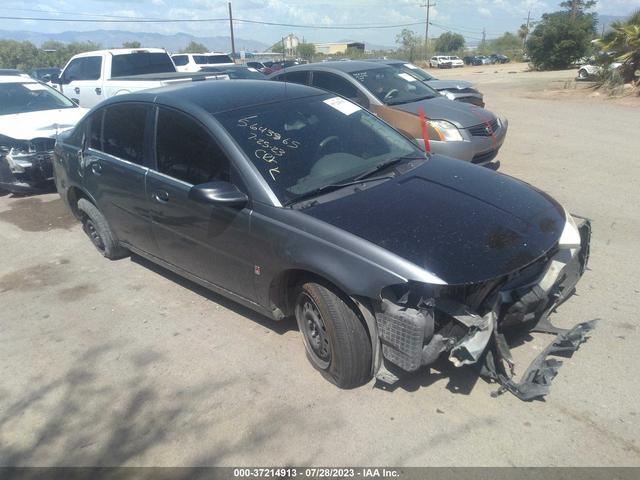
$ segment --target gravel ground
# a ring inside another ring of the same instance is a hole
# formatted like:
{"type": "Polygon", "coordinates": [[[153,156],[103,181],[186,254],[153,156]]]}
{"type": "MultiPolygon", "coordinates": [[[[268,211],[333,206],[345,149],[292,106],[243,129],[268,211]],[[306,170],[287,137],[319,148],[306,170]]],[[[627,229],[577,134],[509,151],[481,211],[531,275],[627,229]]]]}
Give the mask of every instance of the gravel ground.
{"type": "MultiPolygon", "coordinates": [[[[275,323],[141,260],[106,261],[97,254],[55,194],[19,198],[0,195],[0,465],[223,465],[556,466],[640,466],[639,417],[639,323],[640,155],[640,108],[591,97],[577,90],[570,95],[547,94],[570,85],[575,72],[527,73],[518,65],[436,72],[443,78],[464,78],[474,81],[485,94],[488,108],[510,119],[510,131],[500,155],[501,170],[548,191],[571,211],[594,219],[591,266],[579,285],[579,292],[552,317],[560,327],[601,317],[593,337],[563,366],[546,401],[524,403],[509,395],[490,398],[495,386],[478,379],[474,371],[451,367],[446,361],[405,381],[392,392],[369,386],[342,392],[324,381],[308,364],[294,322],[275,323]]],[[[535,333],[513,350],[520,372],[551,339],[535,333]]]]}

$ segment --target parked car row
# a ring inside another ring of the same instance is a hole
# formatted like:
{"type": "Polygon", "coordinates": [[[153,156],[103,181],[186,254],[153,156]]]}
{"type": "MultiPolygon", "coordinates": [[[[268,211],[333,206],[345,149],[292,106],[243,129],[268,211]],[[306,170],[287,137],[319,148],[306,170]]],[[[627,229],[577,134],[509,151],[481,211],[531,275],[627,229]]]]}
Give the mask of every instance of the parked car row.
{"type": "MultiPolygon", "coordinates": [[[[420,136],[416,110],[460,107],[459,113],[475,107],[446,99],[426,85],[385,64],[350,61],[296,66],[274,74],[277,81],[246,80],[185,83],[113,97],[94,108],[71,132],[61,135],[56,143],[54,167],[56,188],[98,251],[111,260],[135,253],[277,321],[290,317],[296,319],[310,364],[340,388],[354,388],[375,377],[388,384],[445,356],[457,367],[477,364],[504,389],[526,400],[545,395],[559,364],[545,358],[555,350],[545,349],[518,384],[511,378],[513,363],[503,331],[509,326],[552,331],[547,315],[570,296],[587,265],[590,223],[574,217],[548,195],[520,181],[462,161],[427,152],[393,126],[405,125],[411,136],[420,136]]],[[[473,113],[453,123],[430,121],[430,136],[451,144],[471,134],[465,123],[473,113]]],[[[593,325],[585,322],[555,341],[565,353],[576,349],[593,325]]]]}
{"type": "Polygon", "coordinates": [[[438,55],[430,58],[429,63],[432,68],[454,68],[463,67],[464,63],[459,57],[455,56],[446,56],[438,55]]]}
{"type": "Polygon", "coordinates": [[[479,65],[498,64],[502,64],[509,63],[510,59],[508,56],[500,54],[493,54],[488,56],[484,55],[475,55],[462,57],[465,64],[470,65],[478,66],[479,65]]]}

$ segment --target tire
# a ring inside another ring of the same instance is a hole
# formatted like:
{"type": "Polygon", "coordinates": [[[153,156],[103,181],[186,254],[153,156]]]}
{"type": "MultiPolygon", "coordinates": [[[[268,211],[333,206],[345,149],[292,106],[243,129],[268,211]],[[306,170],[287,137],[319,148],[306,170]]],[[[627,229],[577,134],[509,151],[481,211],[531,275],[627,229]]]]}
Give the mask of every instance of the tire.
{"type": "Polygon", "coordinates": [[[332,287],[322,284],[309,282],[300,286],[295,297],[295,315],[303,340],[308,358],[313,366],[323,374],[323,376],[340,388],[349,389],[363,385],[371,379],[371,364],[372,354],[371,343],[366,328],[354,308],[348,302],[345,296],[332,287]]]}
{"type": "Polygon", "coordinates": [[[121,247],[115,235],[112,231],[105,218],[95,205],[83,198],[78,199],[77,208],[80,213],[83,229],[98,251],[105,257],[109,259],[114,260],[126,257],[130,253],[125,248],[121,247]]]}
{"type": "Polygon", "coordinates": [[[582,69],[580,69],[578,73],[578,78],[582,80],[586,80],[589,76],[586,70],[582,69]]]}

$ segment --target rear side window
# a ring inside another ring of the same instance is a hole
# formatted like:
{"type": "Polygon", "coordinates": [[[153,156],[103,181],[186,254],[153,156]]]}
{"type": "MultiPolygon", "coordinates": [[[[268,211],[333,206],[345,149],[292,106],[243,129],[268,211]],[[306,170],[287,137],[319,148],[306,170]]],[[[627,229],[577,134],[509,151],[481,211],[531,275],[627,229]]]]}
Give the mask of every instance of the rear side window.
{"type": "Polygon", "coordinates": [[[207,130],[194,120],[183,114],[169,109],[161,108],[158,114],[156,144],[157,167],[160,172],[193,185],[205,183],[212,181],[230,181],[230,164],[228,159],[207,130]]]}
{"type": "Polygon", "coordinates": [[[162,73],[175,72],[175,66],[168,54],[164,52],[159,52],[155,53],[142,51],[130,54],[113,55],[112,64],[112,70],[111,74],[112,78],[145,74],[162,73]]]}
{"type": "Polygon", "coordinates": [[[292,72],[285,72],[277,77],[276,80],[283,81],[305,85],[308,85],[309,72],[305,71],[296,71],[292,72]]]}
{"type": "Polygon", "coordinates": [[[357,88],[346,80],[336,75],[325,72],[314,72],[313,75],[312,85],[319,88],[335,93],[353,100],[358,100],[358,92],[357,88]]]}
{"type": "Polygon", "coordinates": [[[145,127],[147,119],[147,107],[142,104],[119,104],[113,106],[107,107],[104,116],[103,132],[102,151],[115,157],[141,165],[144,161],[144,141],[145,127]]]}
{"type": "Polygon", "coordinates": [[[193,55],[193,59],[196,64],[207,64],[207,56],[205,55],[193,55]]]}
{"type": "Polygon", "coordinates": [[[215,64],[234,63],[234,62],[229,55],[223,54],[219,54],[221,55],[208,55],[207,58],[207,62],[210,64],[215,64]]]}
{"type": "Polygon", "coordinates": [[[188,56],[186,55],[176,55],[171,58],[176,66],[184,66],[188,64],[188,56]]]}

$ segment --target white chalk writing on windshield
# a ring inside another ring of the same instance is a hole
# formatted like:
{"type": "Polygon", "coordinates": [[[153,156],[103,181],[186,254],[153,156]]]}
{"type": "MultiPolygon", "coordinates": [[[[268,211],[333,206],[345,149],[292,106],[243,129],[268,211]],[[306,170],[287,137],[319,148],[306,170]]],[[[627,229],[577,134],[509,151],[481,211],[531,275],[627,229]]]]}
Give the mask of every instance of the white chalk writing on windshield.
{"type": "Polygon", "coordinates": [[[268,128],[255,121],[259,116],[254,115],[238,119],[237,125],[248,130],[247,140],[254,142],[256,147],[253,153],[256,158],[274,166],[269,169],[269,173],[274,182],[276,179],[276,175],[281,173],[279,169],[278,158],[285,156],[288,149],[298,149],[302,142],[297,141],[285,136],[277,131],[268,128]]]}

